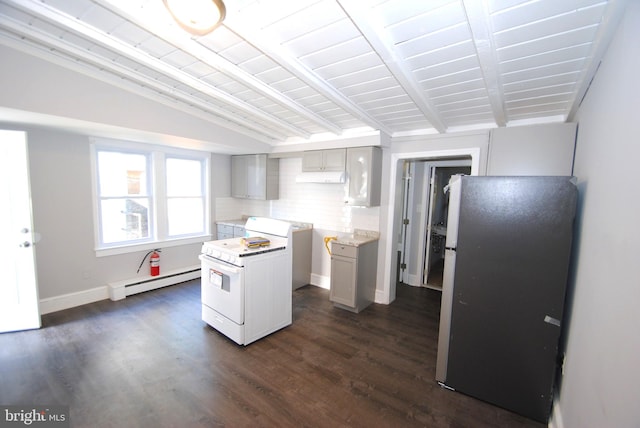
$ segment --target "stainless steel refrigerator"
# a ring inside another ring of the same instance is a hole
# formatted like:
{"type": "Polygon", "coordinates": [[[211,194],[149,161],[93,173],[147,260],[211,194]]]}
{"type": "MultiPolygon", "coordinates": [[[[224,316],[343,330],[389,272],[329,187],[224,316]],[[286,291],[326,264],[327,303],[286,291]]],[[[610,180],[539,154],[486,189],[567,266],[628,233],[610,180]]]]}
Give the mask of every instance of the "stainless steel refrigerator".
{"type": "Polygon", "coordinates": [[[450,182],[445,261],[436,373],[436,380],[445,386],[542,422],[547,422],[551,409],[554,382],[558,361],[558,350],[570,257],[577,196],[577,189],[571,177],[496,177],[454,176],[450,182]]]}

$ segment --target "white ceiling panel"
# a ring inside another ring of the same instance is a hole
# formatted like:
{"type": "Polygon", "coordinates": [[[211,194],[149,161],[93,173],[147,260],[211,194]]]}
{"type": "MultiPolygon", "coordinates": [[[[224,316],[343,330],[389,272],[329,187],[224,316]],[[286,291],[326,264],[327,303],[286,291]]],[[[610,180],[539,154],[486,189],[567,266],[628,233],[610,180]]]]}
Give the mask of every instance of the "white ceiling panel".
{"type": "Polygon", "coordinates": [[[100,6],[95,5],[89,8],[86,12],[82,14],[79,18],[84,24],[94,27],[107,33],[111,33],[115,28],[123,23],[124,19],[116,14],[100,6]]]}
{"type": "MultiPolygon", "coordinates": [[[[403,42],[441,31],[450,27],[466,22],[465,11],[460,2],[453,2],[436,9],[426,10],[421,14],[409,17],[399,23],[388,26],[387,29],[394,45],[403,42]]],[[[422,2],[426,8],[430,6],[429,2],[422,2]]]]}
{"type": "Polygon", "coordinates": [[[467,45],[472,46],[472,42],[468,24],[465,22],[443,29],[443,30],[402,42],[395,45],[395,49],[402,58],[406,59],[410,59],[414,57],[427,56],[442,50],[448,49],[458,44],[466,43],[467,45]]]}
{"type": "Polygon", "coordinates": [[[549,35],[543,38],[530,40],[517,44],[507,46],[497,49],[498,57],[500,61],[506,61],[529,56],[540,54],[586,43],[594,40],[597,30],[597,25],[590,27],[583,27],[566,33],[549,35]]]}
{"type": "Polygon", "coordinates": [[[149,91],[150,96],[166,99],[235,130],[275,145],[289,141],[312,141],[315,134],[338,136],[346,132],[378,130],[391,136],[504,126],[513,121],[569,121],[595,72],[624,7],[624,1],[586,0],[469,0],[296,0],[226,0],[227,17],[220,27],[206,36],[193,36],[181,30],[158,0],[0,0],[0,42],[13,46],[17,43],[40,47],[40,53],[80,71],[103,76],[106,81],[119,80],[136,92],[149,91]]]}
{"type": "MultiPolygon", "coordinates": [[[[492,11],[492,23],[494,31],[498,33],[511,28],[530,25],[536,23],[552,21],[557,18],[566,19],[570,22],[574,18],[573,14],[581,14],[585,12],[589,13],[589,9],[593,9],[602,16],[602,10],[607,2],[599,0],[565,0],[561,1],[553,0],[541,0],[537,1],[517,1],[510,7],[504,7],[499,10],[492,11]]],[[[581,25],[577,23],[573,27],[581,25]]]]}
{"type": "Polygon", "coordinates": [[[577,60],[584,60],[589,54],[591,47],[590,43],[583,44],[546,52],[530,56],[523,57],[508,61],[503,62],[499,65],[502,73],[510,73],[525,69],[540,67],[551,64],[577,60]]]}

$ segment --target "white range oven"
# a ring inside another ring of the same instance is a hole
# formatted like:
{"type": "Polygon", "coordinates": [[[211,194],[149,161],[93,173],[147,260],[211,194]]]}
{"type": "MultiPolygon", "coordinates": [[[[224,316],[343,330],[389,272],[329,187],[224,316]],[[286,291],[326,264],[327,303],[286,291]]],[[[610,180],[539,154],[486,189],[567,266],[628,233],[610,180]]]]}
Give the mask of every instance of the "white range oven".
{"type": "Polygon", "coordinates": [[[200,259],[202,264],[202,320],[240,345],[246,345],[291,324],[292,320],[292,276],[291,227],[288,222],[259,217],[250,217],[245,225],[246,237],[211,241],[203,243],[200,259]]]}

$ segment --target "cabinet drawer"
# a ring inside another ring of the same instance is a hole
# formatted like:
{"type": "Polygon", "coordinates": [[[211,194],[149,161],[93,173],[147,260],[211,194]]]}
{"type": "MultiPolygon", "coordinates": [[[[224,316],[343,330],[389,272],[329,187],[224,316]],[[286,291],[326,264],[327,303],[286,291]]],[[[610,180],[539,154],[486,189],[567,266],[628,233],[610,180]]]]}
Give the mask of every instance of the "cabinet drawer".
{"type": "Polygon", "coordinates": [[[233,225],[218,223],[216,225],[218,234],[229,234],[233,237],[234,229],[233,225]]]}
{"type": "Polygon", "coordinates": [[[234,238],[235,237],[244,237],[245,235],[245,230],[244,226],[234,226],[233,231],[234,238]]]}
{"type": "Polygon", "coordinates": [[[354,246],[336,243],[332,243],[331,250],[332,254],[345,257],[353,258],[357,258],[358,248],[354,246]]]}

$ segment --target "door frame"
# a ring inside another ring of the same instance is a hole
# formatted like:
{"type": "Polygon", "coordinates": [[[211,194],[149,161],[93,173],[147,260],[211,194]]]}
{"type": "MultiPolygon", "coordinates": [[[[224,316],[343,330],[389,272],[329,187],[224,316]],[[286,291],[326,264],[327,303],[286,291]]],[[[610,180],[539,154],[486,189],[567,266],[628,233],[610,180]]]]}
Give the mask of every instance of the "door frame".
{"type": "Polygon", "coordinates": [[[389,238],[382,241],[380,246],[382,258],[387,263],[382,263],[382,289],[377,291],[376,302],[388,304],[395,300],[397,280],[397,240],[400,230],[398,222],[402,214],[402,193],[399,188],[402,184],[402,170],[401,161],[408,160],[444,160],[452,158],[471,157],[471,175],[480,175],[481,147],[469,147],[469,148],[399,153],[390,153],[390,187],[388,192],[389,200],[387,205],[388,211],[385,219],[380,219],[385,223],[385,229],[389,238]]]}

